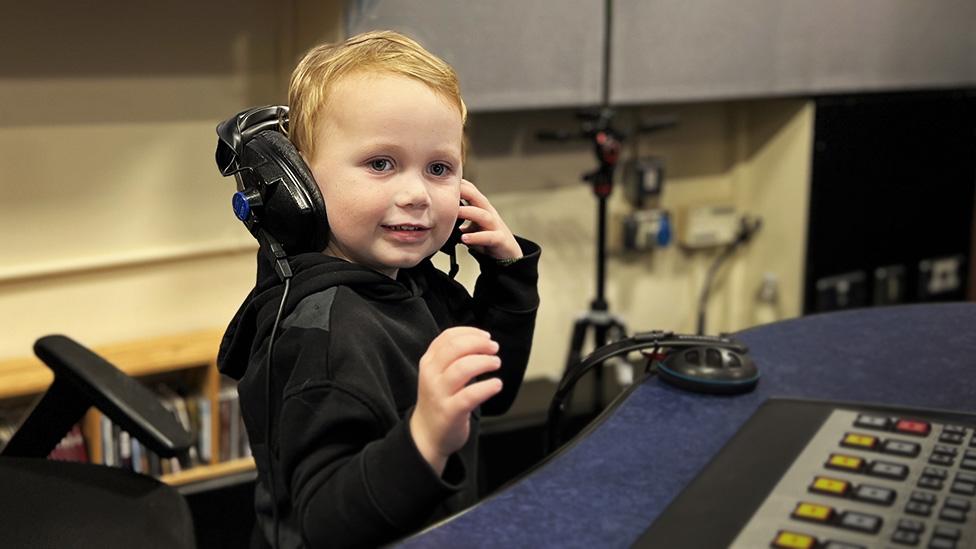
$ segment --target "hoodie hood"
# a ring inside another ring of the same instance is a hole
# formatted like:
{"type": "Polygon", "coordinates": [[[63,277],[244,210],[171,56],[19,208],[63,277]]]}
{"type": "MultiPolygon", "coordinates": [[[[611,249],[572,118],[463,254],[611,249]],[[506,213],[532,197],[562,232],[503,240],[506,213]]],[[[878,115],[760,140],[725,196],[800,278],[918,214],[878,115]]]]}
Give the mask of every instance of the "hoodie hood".
{"type": "MultiPolygon", "coordinates": [[[[401,269],[397,281],[374,270],[320,253],[305,253],[288,258],[293,273],[287,298],[282,313],[282,321],[301,300],[308,296],[336,286],[356,287],[357,294],[379,301],[392,301],[408,299],[423,291],[409,274],[412,270],[426,267],[433,268],[428,259],[412,269],[401,269]]],[[[260,345],[269,334],[276,317],[284,288],[266,254],[259,250],[257,254],[257,278],[255,286],[248,295],[232,319],[222,339],[218,354],[217,363],[220,372],[237,380],[242,378],[248,366],[248,359],[255,347],[260,345]]]]}

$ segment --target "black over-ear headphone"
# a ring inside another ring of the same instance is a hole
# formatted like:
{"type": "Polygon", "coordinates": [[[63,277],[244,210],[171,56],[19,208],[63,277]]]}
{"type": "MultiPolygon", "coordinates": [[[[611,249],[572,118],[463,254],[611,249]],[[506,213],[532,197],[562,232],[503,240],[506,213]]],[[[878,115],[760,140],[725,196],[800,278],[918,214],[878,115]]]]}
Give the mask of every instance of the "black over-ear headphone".
{"type": "MultiPolygon", "coordinates": [[[[307,252],[321,252],[328,245],[329,227],[324,200],[309,167],[288,138],[288,106],[263,106],[242,111],[217,126],[218,141],[215,155],[218,168],[223,176],[235,175],[238,191],[233,197],[233,211],[267,252],[273,255],[280,277],[291,276],[285,257],[307,252]]],[[[450,276],[455,276],[457,269],[455,247],[460,241],[462,220],[458,219],[450,237],[441,249],[451,257],[450,276]]]]}
{"type": "Polygon", "coordinates": [[[280,245],[285,255],[323,251],[328,243],[329,225],[324,201],[308,166],[288,138],[288,108],[284,106],[266,106],[246,110],[219,124],[217,128],[218,140],[215,160],[223,176],[235,175],[238,191],[233,197],[233,207],[236,215],[263,246],[280,245]]]}

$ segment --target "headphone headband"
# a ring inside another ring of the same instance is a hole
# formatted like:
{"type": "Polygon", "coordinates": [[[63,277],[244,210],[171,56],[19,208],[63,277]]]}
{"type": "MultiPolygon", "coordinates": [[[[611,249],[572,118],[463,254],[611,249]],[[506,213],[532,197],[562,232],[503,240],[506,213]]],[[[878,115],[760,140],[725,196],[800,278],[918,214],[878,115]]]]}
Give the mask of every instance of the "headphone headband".
{"type": "Polygon", "coordinates": [[[239,165],[240,160],[243,156],[245,144],[257,134],[266,130],[277,130],[286,136],[288,131],[289,113],[289,107],[280,105],[272,105],[245,110],[217,125],[218,143],[216,153],[216,161],[221,174],[225,176],[233,175],[242,169],[239,165]]]}

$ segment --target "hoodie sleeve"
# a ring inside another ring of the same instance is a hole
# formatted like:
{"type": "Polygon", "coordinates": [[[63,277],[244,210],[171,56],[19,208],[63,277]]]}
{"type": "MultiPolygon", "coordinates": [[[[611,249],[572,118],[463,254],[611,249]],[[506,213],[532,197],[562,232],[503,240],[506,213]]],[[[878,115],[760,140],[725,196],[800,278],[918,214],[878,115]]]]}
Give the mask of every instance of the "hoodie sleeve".
{"type": "Polygon", "coordinates": [[[503,391],[482,405],[482,413],[486,415],[498,415],[507,411],[515,399],[521,384],[529,358],[539,300],[537,285],[538,277],[538,264],[541,252],[540,247],[531,241],[516,237],[523,252],[523,258],[505,266],[489,256],[471,252],[480,265],[481,273],[476,283],[471,308],[473,312],[475,325],[490,332],[494,340],[498,341],[502,367],[498,375],[503,383],[503,391]]]}
{"type": "Polygon", "coordinates": [[[376,546],[421,527],[438,504],[456,491],[465,477],[464,465],[457,459],[450,461],[443,477],[437,476],[417,450],[409,433],[407,416],[387,432],[385,423],[371,407],[368,400],[354,390],[327,382],[303,387],[301,392],[286,399],[283,405],[280,420],[282,444],[280,450],[281,465],[289,482],[295,514],[306,544],[316,547],[376,546]]]}

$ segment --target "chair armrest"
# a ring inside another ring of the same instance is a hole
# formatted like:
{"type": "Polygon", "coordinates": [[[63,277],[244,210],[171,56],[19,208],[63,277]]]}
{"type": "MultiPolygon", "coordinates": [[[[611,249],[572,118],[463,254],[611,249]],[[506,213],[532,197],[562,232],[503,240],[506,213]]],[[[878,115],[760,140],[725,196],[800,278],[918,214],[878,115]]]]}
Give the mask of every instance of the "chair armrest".
{"type": "Polygon", "coordinates": [[[3,455],[14,455],[44,457],[51,451],[72,426],[80,420],[89,407],[94,406],[150,449],[162,457],[172,457],[186,452],[193,443],[192,435],[186,431],[172,413],[164,408],[155,394],[100,356],[66,336],[50,335],[38,339],[34,346],[35,354],[54,372],[55,380],[3,451],[3,455]]]}

